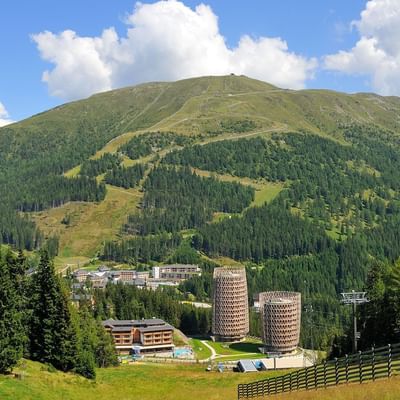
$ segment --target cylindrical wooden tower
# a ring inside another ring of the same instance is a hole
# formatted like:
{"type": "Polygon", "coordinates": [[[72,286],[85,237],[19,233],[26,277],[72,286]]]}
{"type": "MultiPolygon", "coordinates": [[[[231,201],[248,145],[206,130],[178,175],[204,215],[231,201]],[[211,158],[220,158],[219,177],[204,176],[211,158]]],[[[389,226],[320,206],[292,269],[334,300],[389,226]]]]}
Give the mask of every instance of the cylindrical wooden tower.
{"type": "Polygon", "coordinates": [[[216,341],[237,341],[243,339],[249,331],[249,317],[248,302],[246,272],[244,268],[232,267],[221,267],[214,269],[213,280],[214,284],[213,289],[213,307],[212,332],[216,341]]]}
{"type": "Polygon", "coordinates": [[[263,340],[267,351],[272,352],[287,353],[295,350],[299,343],[301,315],[301,294],[296,292],[276,291],[278,292],[266,292],[260,293],[259,297],[263,331],[263,340]]]}

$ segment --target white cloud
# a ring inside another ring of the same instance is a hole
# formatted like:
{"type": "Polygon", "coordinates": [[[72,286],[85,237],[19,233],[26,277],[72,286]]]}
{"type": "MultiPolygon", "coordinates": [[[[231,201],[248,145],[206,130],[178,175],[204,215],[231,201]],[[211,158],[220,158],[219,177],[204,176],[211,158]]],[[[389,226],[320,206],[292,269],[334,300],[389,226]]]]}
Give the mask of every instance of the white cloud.
{"type": "Polygon", "coordinates": [[[358,30],[360,37],[358,41],[352,49],[348,51],[341,51],[335,54],[326,56],[324,60],[324,68],[337,71],[351,75],[364,75],[370,77],[372,88],[378,92],[385,95],[400,95],[400,0],[369,0],[361,14],[360,20],[352,22],[352,26],[358,30]]]}
{"type": "Polygon", "coordinates": [[[0,101],[0,127],[10,124],[14,122],[13,120],[9,119],[9,115],[3,104],[0,101]]]}
{"type": "Polygon", "coordinates": [[[243,74],[270,82],[285,88],[303,88],[307,79],[311,79],[317,64],[316,60],[303,57],[289,51],[286,42],[279,38],[252,38],[244,35],[235,48],[229,48],[219,31],[218,18],[209,6],[201,4],[193,10],[177,0],[171,0],[148,4],[137,3],[133,12],[126,20],[127,28],[125,37],[119,37],[113,28],[105,29],[100,37],[81,37],[69,30],[59,33],[44,32],[32,36],[43,59],[53,64],[53,68],[44,72],[43,79],[48,85],[51,94],[69,100],[83,97],[101,91],[146,81],[173,80],[204,75],[243,74]]]}

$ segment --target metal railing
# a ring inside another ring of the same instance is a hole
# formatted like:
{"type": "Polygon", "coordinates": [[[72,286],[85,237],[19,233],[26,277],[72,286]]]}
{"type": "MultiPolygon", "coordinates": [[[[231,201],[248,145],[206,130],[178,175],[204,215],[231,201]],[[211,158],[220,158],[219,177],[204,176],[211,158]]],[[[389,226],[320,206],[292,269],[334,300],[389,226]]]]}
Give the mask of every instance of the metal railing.
{"type": "Polygon", "coordinates": [[[285,375],[270,378],[246,384],[238,384],[238,399],[245,399],[270,396],[280,393],[302,390],[308,390],[333,386],[345,383],[357,382],[361,383],[382,378],[388,378],[392,376],[394,372],[400,372],[400,343],[398,344],[385,346],[358,353],[329,361],[325,361],[320,364],[300,369],[285,375]]]}

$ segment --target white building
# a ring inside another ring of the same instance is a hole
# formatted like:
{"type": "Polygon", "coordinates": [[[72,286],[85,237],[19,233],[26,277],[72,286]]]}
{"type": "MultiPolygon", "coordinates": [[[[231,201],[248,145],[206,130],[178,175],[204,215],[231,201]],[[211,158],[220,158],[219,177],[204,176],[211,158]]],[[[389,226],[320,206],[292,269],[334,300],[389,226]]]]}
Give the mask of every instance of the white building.
{"type": "Polygon", "coordinates": [[[201,276],[201,270],[198,265],[186,264],[172,264],[174,265],[156,266],[152,268],[152,275],[154,279],[166,279],[175,281],[179,281],[188,279],[194,276],[201,276]]]}

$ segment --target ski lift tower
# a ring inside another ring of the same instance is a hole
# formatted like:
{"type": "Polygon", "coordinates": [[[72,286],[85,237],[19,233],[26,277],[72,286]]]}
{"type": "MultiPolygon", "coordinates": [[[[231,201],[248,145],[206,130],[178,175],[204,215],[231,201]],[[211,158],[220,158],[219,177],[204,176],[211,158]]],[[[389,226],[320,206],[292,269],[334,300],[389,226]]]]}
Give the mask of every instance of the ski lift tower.
{"type": "Polygon", "coordinates": [[[357,305],[361,305],[369,302],[366,296],[366,292],[355,292],[353,289],[352,292],[346,292],[340,293],[342,297],[341,302],[346,305],[353,305],[353,353],[357,353],[357,341],[360,337],[360,333],[357,330],[357,324],[356,309],[357,305]]]}

